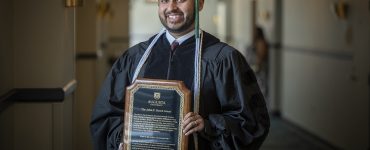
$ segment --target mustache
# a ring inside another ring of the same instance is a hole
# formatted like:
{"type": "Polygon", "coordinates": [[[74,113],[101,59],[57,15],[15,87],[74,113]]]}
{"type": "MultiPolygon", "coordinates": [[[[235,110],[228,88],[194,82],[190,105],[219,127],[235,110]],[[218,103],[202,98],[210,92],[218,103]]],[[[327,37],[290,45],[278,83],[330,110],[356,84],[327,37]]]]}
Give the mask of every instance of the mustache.
{"type": "Polygon", "coordinates": [[[183,15],[183,12],[179,10],[173,10],[171,11],[165,12],[165,15],[176,14],[183,15]]]}

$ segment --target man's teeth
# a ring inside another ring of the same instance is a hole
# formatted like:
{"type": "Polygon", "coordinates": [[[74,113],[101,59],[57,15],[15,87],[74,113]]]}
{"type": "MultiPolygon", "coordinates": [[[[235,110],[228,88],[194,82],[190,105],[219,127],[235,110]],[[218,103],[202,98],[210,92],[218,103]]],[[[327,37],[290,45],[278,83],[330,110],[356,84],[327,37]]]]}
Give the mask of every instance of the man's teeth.
{"type": "Polygon", "coordinates": [[[176,16],[169,16],[170,19],[176,19],[178,17],[176,16]]]}
{"type": "Polygon", "coordinates": [[[180,15],[169,15],[169,17],[168,15],[169,19],[177,19],[181,17],[180,15]]]}

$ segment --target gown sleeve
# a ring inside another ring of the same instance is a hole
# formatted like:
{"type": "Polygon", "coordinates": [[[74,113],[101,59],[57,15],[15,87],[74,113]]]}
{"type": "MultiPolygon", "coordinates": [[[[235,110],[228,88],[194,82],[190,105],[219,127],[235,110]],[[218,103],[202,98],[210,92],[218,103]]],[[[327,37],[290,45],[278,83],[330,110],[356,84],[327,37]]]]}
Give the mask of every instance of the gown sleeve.
{"type": "Polygon", "coordinates": [[[122,141],[123,127],[124,102],[125,90],[126,86],[130,85],[131,80],[131,74],[133,67],[134,62],[130,58],[126,52],[115,62],[107,76],[103,84],[99,94],[96,100],[95,106],[93,110],[92,119],[90,125],[94,149],[99,150],[118,150],[119,145],[122,141]]]}
{"type": "Polygon", "coordinates": [[[205,119],[205,129],[201,132],[201,136],[208,140],[212,149],[233,150],[250,150],[259,149],[259,148],[266,137],[269,130],[270,123],[265,101],[263,96],[258,86],[255,75],[241,54],[236,50],[226,51],[228,52],[221,52],[222,55],[220,60],[213,64],[212,71],[217,98],[220,105],[221,113],[209,114],[205,119]]]}

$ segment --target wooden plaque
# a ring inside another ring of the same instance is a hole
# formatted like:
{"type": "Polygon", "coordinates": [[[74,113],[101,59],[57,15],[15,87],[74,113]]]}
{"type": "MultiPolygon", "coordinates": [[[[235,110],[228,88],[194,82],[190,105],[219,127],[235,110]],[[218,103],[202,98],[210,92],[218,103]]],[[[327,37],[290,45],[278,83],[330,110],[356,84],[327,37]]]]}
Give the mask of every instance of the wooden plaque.
{"type": "Polygon", "coordinates": [[[126,92],[124,122],[124,136],[123,141],[125,150],[138,149],[162,149],[187,150],[187,145],[188,139],[182,132],[181,123],[185,115],[189,112],[191,96],[189,90],[187,89],[182,81],[167,80],[137,79],[133,85],[127,87],[126,92]]]}

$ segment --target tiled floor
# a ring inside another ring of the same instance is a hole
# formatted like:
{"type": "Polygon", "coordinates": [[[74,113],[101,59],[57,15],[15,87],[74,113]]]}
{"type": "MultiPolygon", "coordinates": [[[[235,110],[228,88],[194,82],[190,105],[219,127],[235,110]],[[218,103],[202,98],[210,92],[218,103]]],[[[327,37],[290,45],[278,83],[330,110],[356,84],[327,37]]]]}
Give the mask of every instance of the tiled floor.
{"type": "Polygon", "coordinates": [[[271,120],[271,126],[269,134],[266,140],[263,145],[262,144],[261,150],[335,150],[335,149],[324,142],[306,133],[294,126],[280,119],[272,117],[271,120]]]}

